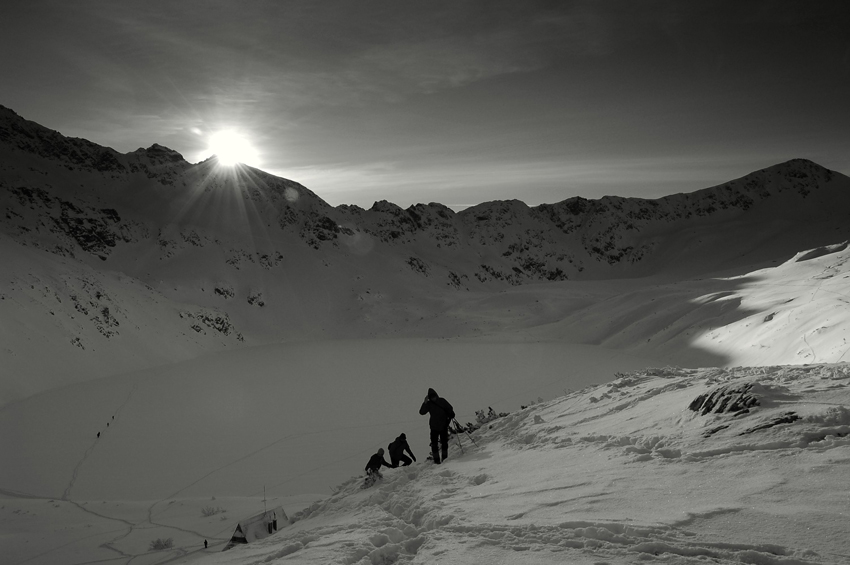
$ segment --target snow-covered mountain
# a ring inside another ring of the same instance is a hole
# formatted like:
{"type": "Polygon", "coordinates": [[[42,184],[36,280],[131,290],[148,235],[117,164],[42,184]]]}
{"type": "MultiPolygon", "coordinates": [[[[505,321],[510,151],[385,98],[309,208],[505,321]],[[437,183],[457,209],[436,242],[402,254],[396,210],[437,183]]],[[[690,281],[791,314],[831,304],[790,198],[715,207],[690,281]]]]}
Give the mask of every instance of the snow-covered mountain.
{"type": "Polygon", "coordinates": [[[652,200],[609,197],[529,207],[518,201],[484,203],[457,213],[441,205],[332,207],[302,185],[251,168],[222,168],[213,160],[193,165],[159,145],[125,154],[52,131],[0,107],[0,554],[14,565],[165,562],[254,563],[748,563],[788,565],[847,563],[850,555],[845,539],[848,406],[850,235],[850,179],[805,160],[789,161],[714,188],[652,200]],[[417,407],[429,386],[451,399],[463,423],[488,406],[511,414],[486,424],[439,468],[425,462],[429,430],[417,407]],[[297,521],[262,542],[217,555],[239,520],[260,511],[266,495],[297,521]],[[419,461],[411,468],[388,470],[383,484],[361,491],[357,475],[370,455],[405,430],[419,461]]]}
{"type": "Polygon", "coordinates": [[[153,240],[159,247],[158,260],[192,255],[193,248],[220,247],[233,268],[245,261],[271,265],[284,254],[274,246],[306,246],[333,260],[365,251],[395,255],[394,260],[441,285],[467,286],[494,281],[520,284],[532,281],[594,279],[651,274],[672,267],[698,272],[772,260],[791,242],[795,250],[830,243],[850,215],[850,179],[803,159],[789,161],[715,187],[653,200],[609,196],[596,201],[573,197],[558,203],[529,207],[517,200],[482,203],[457,213],[439,204],[421,204],[404,209],[383,200],[367,210],[354,206],[331,207],[302,185],[250,168],[231,170],[218,168],[214,159],[193,166],[178,153],[158,145],[123,155],[81,139],[69,139],[2,108],[0,112],[0,141],[3,145],[4,231],[20,243],[83,260],[96,258],[125,269],[120,256],[140,241],[153,240]],[[768,250],[755,251],[779,238],[768,250]],[[730,243],[733,230],[737,245],[721,245],[730,243]],[[699,261],[687,257],[703,254],[699,261]]]}
{"type": "MultiPolygon", "coordinates": [[[[434,333],[435,319],[516,286],[657,276],[674,281],[720,270],[734,275],[787,260],[798,251],[847,240],[850,215],[850,179],[805,160],[792,160],[709,189],[652,200],[609,196],[598,200],[575,198],[531,208],[518,201],[487,202],[457,213],[439,204],[420,204],[404,210],[388,202],[377,202],[369,211],[353,206],[332,207],[302,185],[251,168],[221,169],[213,159],[192,166],[178,153],[158,145],[124,154],[81,139],[68,138],[0,107],[0,244],[4,265],[0,299],[2,314],[0,364],[7,368],[0,377],[0,404],[62,384],[188,359],[207,352],[272,341],[372,336],[425,335],[479,335],[488,327],[467,323],[434,333]],[[51,343],[51,354],[34,359],[26,353],[34,342],[51,343]]],[[[560,306],[555,315],[570,314],[560,306]]]]}

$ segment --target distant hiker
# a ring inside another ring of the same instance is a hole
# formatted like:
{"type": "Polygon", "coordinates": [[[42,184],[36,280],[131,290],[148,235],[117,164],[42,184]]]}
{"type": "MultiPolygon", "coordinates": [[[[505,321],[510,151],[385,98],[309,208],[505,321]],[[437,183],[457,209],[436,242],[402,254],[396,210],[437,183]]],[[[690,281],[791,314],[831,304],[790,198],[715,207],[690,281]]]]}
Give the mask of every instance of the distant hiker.
{"type": "Polygon", "coordinates": [[[98,432],[97,435],[98,438],[100,438],[101,432],[98,432]]]}
{"type": "Polygon", "coordinates": [[[392,467],[397,468],[400,461],[404,467],[405,466],[410,465],[412,461],[417,461],[406,439],[406,434],[402,432],[393,442],[388,445],[388,451],[390,458],[392,467]],[[411,456],[409,458],[404,454],[406,450],[411,456]]]}
{"type": "Polygon", "coordinates": [[[208,547],[208,541],[206,540],[204,540],[204,548],[207,549],[208,547]]]}
{"type": "Polygon", "coordinates": [[[393,467],[383,458],[384,449],[380,448],[376,454],[372,455],[365,468],[367,475],[375,479],[379,479],[383,477],[379,470],[382,465],[389,468],[393,467]]]}
{"type": "Polygon", "coordinates": [[[443,460],[447,459],[448,449],[448,432],[449,426],[455,415],[453,408],[447,400],[438,396],[434,389],[429,388],[428,393],[419,411],[420,415],[430,414],[429,422],[431,447],[433,459],[435,464],[441,464],[441,455],[443,460]],[[438,439],[440,444],[438,448],[438,439]]]}

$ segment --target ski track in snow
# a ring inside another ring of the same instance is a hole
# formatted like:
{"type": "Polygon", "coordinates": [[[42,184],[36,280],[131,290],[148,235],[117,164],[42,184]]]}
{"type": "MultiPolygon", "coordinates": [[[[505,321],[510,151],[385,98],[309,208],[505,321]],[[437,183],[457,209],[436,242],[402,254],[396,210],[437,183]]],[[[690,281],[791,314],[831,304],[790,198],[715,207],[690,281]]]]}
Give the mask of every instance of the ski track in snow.
{"type": "MultiPolygon", "coordinates": [[[[82,466],[92,453],[97,446],[100,440],[100,432],[93,443],[84,453],[73,469],[70,480],[61,497],[62,501],[71,501],[70,497],[71,491],[78,477],[78,474],[82,466]]],[[[117,423],[120,418],[120,413],[125,406],[129,403],[136,390],[136,385],[134,385],[121,405],[116,410],[113,415],[112,421],[117,423]]]]}
{"type": "MultiPolygon", "coordinates": [[[[85,452],[74,468],[70,481],[60,500],[70,503],[83,512],[102,519],[117,522],[124,526],[120,529],[94,534],[93,537],[115,532],[120,532],[117,536],[104,543],[99,544],[99,547],[118,554],[115,558],[106,560],[110,562],[121,559],[126,559],[125,565],[129,565],[134,560],[146,554],[130,554],[119,549],[115,546],[122,540],[131,536],[138,530],[150,529],[158,527],[184,532],[202,539],[211,537],[200,532],[173,525],[157,523],[153,519],[153,509],[162,502],[170,499],[216,472],[238,462],[234,461],[220,469],[216,469],[164,499],[153,503],[147,510],[147,519],[137,523],[96,512],[70,498],[71,491],[77,479],[81,467],[93,452],[101,438],[97,437],[95,441],[85,452]]],[[[152,565],[162,565],[196,552],[177,547],[162,554],[163,559],[149,560],[152,565]]],[[[138,385],[134,384],[124,401],[115,411],[111,422],[117,424],[120,419],[120,413],[128,405],[137,389],[138,385]]],[[[74,541],[30,558],[16,565],[21,565],[27,562],[61,550],[79,541],[74,541]]],[[[77,565],[88,565],[105,561],[101,559],[96,561],[82,562],[77,565]]],[[[242,458],[247,458],[257,453],[253,452],[242,458]]],[[[222,544],[228,538],[218,538],[222,544]]],[[[36,499],[44,497],[31,496],[36,499]]],[[[287,438],[283,438],[273,443],[281,441],[287,438]]],[[[259,451],[271,446],[266,446],[259,451]]]]}
{"type": "MultiPolygon", "coordinates": [[[[287,434],[241,457],[210,471],[199,478],[183,486],[169,495],[152,503],[146,510],[146,518],[138,523],[93,511],[83,504],[67,498],[61,499],[73,505],[81,511],[101,519],[122,523],[122,528],[95,534],[91,537],[101,536],[112,533],[118,534],[106,542],[99,544],[101,548],[117,553],[119,556],[107,561],[126,559],[125,565],[129,565],[134,560],[144,556],[150,565],[163,565],[199,552],[201,550],[191,550],[184,547],[175,547],[152,557],[148,553],[132,554],[122,551],[116,547],[118,542],[131,536],[139,530],[145,530],[157,528],[182,532],[200,539],[207,539],[210,543],[210,547],[222,546],[229,540],[233,526],[230,520],[221,530],[211,535],[194,530],[156,521],[155,517],[167,511],[167,507],[156,514],[155,508],[169,501],[173,502],[181,493],[194,486],[216,473],[254,456],[296,435],[287,434]]],[[[52,549],[16,564],[19,565],[53,553],[78,542],[74,541],[52,549]]],[[[76,479],[77,472],[87,457],[91,454],[96,444],[87,450],[77,465],[70,485],[66,490],[66,495],[70,493],[70,489],[76,479]]],[[[0,491],[5,494],[18,498],[31,498],[48,500],[45,497],[9,491],[0,491]]],[[[135,385],[127,398],[116,413],[116,422],[120,411],[129,401],[136,389],[135,385]]],[[[103,562],[103,559],[89,562],[83,562],[75,565],[86,565],[103,562]]],[[[344,457],[342,461],[364,454],[358,453],[344,457]]],[[[323,430],[306,434],[310,435],[325,433],[323,430]]]]}
{"type": "Polygon", "coordinates": [[[330,497],[293,516],[294,524],[276,535],[219,556],[212,562],[261,564],[271,562],[378,564],[382,563],[483,562],[462,552],[499,551],[498,555],[515,555],[514,562],[555,563],[633,563],[658,559],[665,563],[748,563],[762,565],[808,565],[850,562],[850,556],[815,547],[796,547],[782,543],[747,543],[747,537],[722,536],[699,530],[700,521],[736,515],[750,508],[733,499],[719,498],[714,508],[688,512],[686,517],[657,522],[638,514],[627,519],[563,519],[614,496],[610,485],[630,479],[632,465],[652,460],[696,473],[702,461],[745,457],[751,452],[768,451],[781,455],[810,451],[824,453],[850,445],[850,412],[844,404],[830,401],[833,394],[848,395],[850,372],[844,365],[720,369],[651,369],[639,374],[619,375],[618,380],[507,415],[474,433],[478,445],[466,445],[463,454],[454,444],[444,466],[420,464],[388,471],[376,486],[363,490],[360,476],[348,480],[330,497]],[[656,428],[621,434],[583,431],[606,421],[622,426],[624,410],[658,410],[673,401],[685,407],[697,395],[721,386],[732,389],[756,381],[759,403],[746,415],[728,415],[725,426],[706,437],[703,433],[713,422],[694,411],[673,410],[678,426],[662,419],[656,428]],[[501,486],[502,480],[518,480],[519,475],[494,476],[477,462],[527,451],[525,458],[552,457],[568,447],[570,459],[601,453],[618,470],[606,478],[571,476],[569,470],[530,475],[530,482],[501,486]],[[798,419],[781,418],[790,405],[802,414],[798,419]],[[688,421],[705,422],[680,436],[688,421]],[[520,512],[502,512],[508,508],[521,507],[520,512]]]}

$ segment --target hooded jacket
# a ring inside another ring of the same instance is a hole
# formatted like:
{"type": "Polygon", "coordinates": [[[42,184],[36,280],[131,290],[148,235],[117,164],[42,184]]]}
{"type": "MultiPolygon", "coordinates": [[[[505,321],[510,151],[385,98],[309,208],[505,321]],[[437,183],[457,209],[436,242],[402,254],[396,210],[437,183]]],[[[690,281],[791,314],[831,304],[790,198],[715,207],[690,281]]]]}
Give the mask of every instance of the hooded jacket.
{"type": "Polygon", "coordinates": [[[388,453],[392,459],[399,459],[403,455],[405,450],[408,452],[415,462],[415,457],[406,439],[406,435],[401,433],[393,442],[388,445],[388,453]]]}
{"type": "Polygon", "coordinates": [[[365,468],[366,471],[375,471],[379,470],[382,465],[389,468],[392,468],[391,464],[387,463],[383,456],[383,449],[380,449],[379,452],[371,456],[371,457],[365,468]]]}
{"type": "Polygon", "coordinates": [[[443,398],[439,397],[434,389],[429,388],[427,398],[423,403],[419,411],[420,415],[430,414],[429,421],[429,425],[432,430],[444,430],[448,428],[451,421],[455,416],[453,408],[449,402],[443,398]]]}

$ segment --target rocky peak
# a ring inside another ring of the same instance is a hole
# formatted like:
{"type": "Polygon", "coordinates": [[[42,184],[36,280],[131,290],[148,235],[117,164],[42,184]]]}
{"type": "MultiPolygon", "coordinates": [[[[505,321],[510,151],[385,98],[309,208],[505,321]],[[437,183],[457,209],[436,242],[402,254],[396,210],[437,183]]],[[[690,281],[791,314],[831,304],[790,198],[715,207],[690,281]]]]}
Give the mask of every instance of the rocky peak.
{"type": "Polygon", "coordinates": [[[55,131],[23,118],[10,109],[0,106],[0,143],[13,151],[20,151],[33,154],[63,163],[68,168],[89,168],[101,171],[119,169],[123,168],[118,158],[119,154],[112,149],[100,146],[85,139],[66,137],[55,131]]]}
{"type": "Polygon", "coordinates": [[[374,202],[372,206],[369,210],[371,212],[386,213],[395,216],[400,216],[404,214],[404,210],[399,206],[393,203],[383,200],[374,202]]]}
{"type": "Polygon", "coordinates": [[[156,164],[175,163],[185,162],[185,160],[180,153],[167,147],[155,143],[146,149],[140,148],[128,155],[146,156],[149,161],[156,164]]]}
{"type": "MultiPolygon", "coordinates": [[[[673,250],[684,226],[693,232],[703,224],[699,218],[712,216],[711,227],[739,221],[742,215],[765,198],[781,199],[779,207],[792,216],[802,198],[818,199],[817,190],[836,175],[843,184],[849,180],[806,159],[794,159],[705,190],[653,199],[608,196],[594,200],[575,197],[556,203],[530,207],[518,200],[489,201],[456,213],[440,203],[416,204],[405,209],[385,200],[375,202],[368,211],[355,206],[332,207],[304,186],[249,167],[239,169],[240,173],[218,167],[215,158],[191,166],[178,152],[157,143],[123,155],[87,141],[65,137],[0,107],[0,147],[5,152],[27,151],[44,158],[44,175],[55,169],[55,161],[84,174],[79,182],[65,182],[65,187],[46,181],[8,191],[8,219],[28,242],[54,237],[30,226],[57,225],[60,229],[55,235],[59,246],[76,247],[105,258],[109,249],[95,248],[91,242],[103,240],[118,247],[129,238],[157,232],[158,226],[118,200],[111,200],[112,191],[94,194],[110,183],[126,183],[131,177],[135,188],[145,176],[155,183],[180,186],[188,190],[157,191],[151,182],[147,184],[165,205],[181,206],[175,199],[192,198],[192,212],[183,217],[185,231],[202,227],[223,238],[241,224],[206,215],[224,196],[244,206],[254,211],[252,218],[281,241],[292,238],[324,252],[335,253],[344,237],[357,233],[367,234],[389,254],[399,253],[409,265],[412,254],[434,277],[439,265],[454,278],[449,283],[459,289],[458,280],[499,281],[517,284],[534,280],[561,280],[574,277],[628,276],[632,266],[652,257],[676,256],[673,250]],[[24,222],[25,212],[19,207],[38,208],[48,223],[24,222]],[[83,203],[76,188],[84,185],[92,198],[83,203]],[[102,182],[88,174],[92,169],[104,172],[102,182]],[[50,201],[49,210],[41,210],[39,203],[50,201]]],[[[710,246],[697,236],[686,251],[692,255],[710,246]]],[[[169,250],[177,249],[181,242],[162,239],[169,250]]],[[[8,162],[14,167],[18,161],[12,156],[8,162]]]]}
{"type": "Polygon", "coordinates": [[[444,205],[438,203],[422,204],[421,203],[409,207],[406,211],[413,219],[416,224],[421,227],[428,227],[434,225],[453,225],[456,215],[451,209],[444,205]]]}

